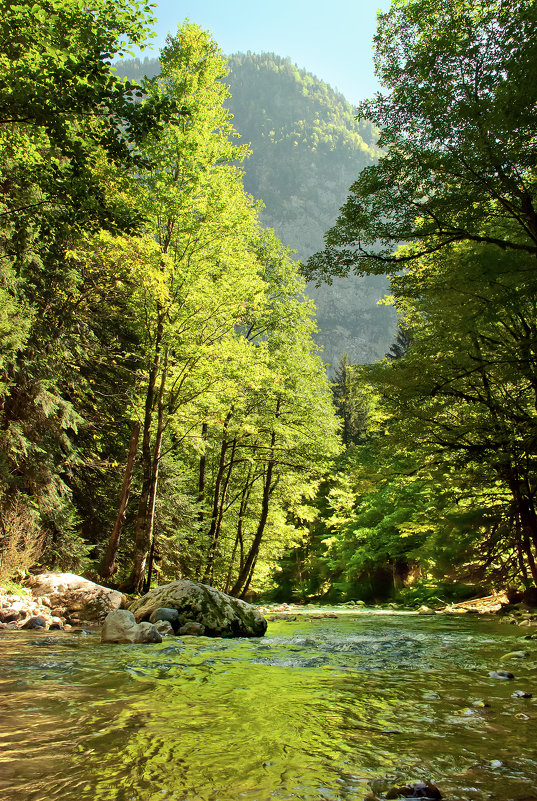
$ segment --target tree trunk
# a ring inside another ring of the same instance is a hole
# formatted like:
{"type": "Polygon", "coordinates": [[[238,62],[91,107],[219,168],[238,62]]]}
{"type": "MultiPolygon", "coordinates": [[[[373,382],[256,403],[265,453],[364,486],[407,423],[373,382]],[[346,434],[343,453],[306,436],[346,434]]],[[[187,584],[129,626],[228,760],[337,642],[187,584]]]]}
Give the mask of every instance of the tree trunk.
{"type": "Polygon", "coordinates": [[[236,535],[233,549],[229,565],[224,592],[228,593],[237,549],[240,544],[240,556],[239,571],[242,569],[244,561],[243,526],[243,522],[247,507],[251,489],[251,467],[248,472],[246,484],[242,492],[238,518],[236,535]]]}
{"type": "Polygon", "coordinates": [[[520,522],[520,544],[525,556],[535,585],[537,585],[537,565],[535,561],[535,557],[534,550],[537,539],[537,516],[531,500],[525,496],[521,490],[518,475],[510,476],[509,483],[512,494],[517,515],[520,522]]]}
{"type": "Polygon", "coordinates": [[[129,498],[135,460],[137,452],[141,426],[140,422],[136,422],[132,431],[120,502],[117,515],[109,540],[106,552],[102,561],[99,574],[103,579],[110,578],[117,570],[115,559],[119,545],[120,539],[126,516],[126,510],[129,498]]]}
{"type": "Polygon", "coordinates": [[[153,467],[148,520],[148,540],[150,543],[148,569],[147,579],[144,583],[144,592],[149,592],[154,560],[155,542],[154,523],[159,474],[162,439],[164,430],[164,393],[167,376],[168,360],[168,350],[166,350],[158,398],[157,429],[154,448],[153,459],[153,467]]]}
{"type": "Polygon", "coordinates": [[[233,407],[224,420],[222,440],[218,470],[216,478],[213,496],[213,506],[210,526],[208,534],[210,541],[206,567],[202,578],[202,582],[208,581],[214,570],[214,562],[218,537],[218,524],[221,501],[221,491],[226,465],[226,454],[230,444],[227,438],[227,432],[233,413],[233,407]]]}
{"type": "MultiPolygon", "coordinates": [[[[204,516],[203,504],[205,500],[206,474],[206,453],[204,449],[200,457],[199,468],[198,491],[198,501],[200,508],[198,519],[201,524],[203,522],[204,516]]],[[[208,424],[204,422],[202,425],[202,440],[205,445],[208,435],[208,424]]]]}
{"type": "MultiPolygon", "coordinates": [[[[277,481],[273,484],[273,474],[275,462],[274,455],[274,450],[276,439],[275,431],[273,430],[271,435],[270,448],[270,457],[267,462],[263,490],[261,510],[261,514],[253,541],[248,554],[241,569],[237,580],[230,591],[230,595],[238,597],[245,585],[250,583],[257,558],[265,527],[269,511],[270,498],[276,485],[277,481]]],[[[276,410],[276,419],[279,415],[280,405],[280,400],[278,400],[276,410]]]]}
{"type": "Polygon", "coordinates": [[[142,447],[142,460],[143,476],[141,493],[139,500],[135,531],[135,550],[132,569],[129,578],[121,585],[120,589],[128,593],[142,592],[146,561],[150,548],[150,541],[148,534],[149,507],[153,482],[153,476],[151,446],[151,431],[154,411],[155,391],[160,363],[163,329],[163,312],[159,311],[155,341],[153,361],[149,372],[144,411],[142,447]]]}

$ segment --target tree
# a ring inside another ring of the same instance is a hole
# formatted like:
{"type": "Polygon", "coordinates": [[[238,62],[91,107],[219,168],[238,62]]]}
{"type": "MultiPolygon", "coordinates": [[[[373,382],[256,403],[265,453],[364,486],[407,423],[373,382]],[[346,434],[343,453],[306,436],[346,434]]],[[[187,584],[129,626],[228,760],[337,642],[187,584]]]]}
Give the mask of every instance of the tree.
{"type": "Polygon", "coordinates": [[[445,483],[450,470],[457,474],[457,480],[451,479],[452,497],[465,499],[461,506],[466,512],[481,507],[485,516],[498,521],[488,529],[490,544],[501,530],[504,557],[514,552],[508,573],[537,579],[537,517],[535,485],[537,466],[537,453],[535,436],[537,385],[535,282],[531,255],[513,251],[506,255],[492,245],[466,243],[420,259],[392,280],[392,291],[398,311],[412,322],[412,346],[404,357],[369,368],[370,378],[381,393],[392,420],[388,437],[394,448],[421,454],[422,470],[443,465],[444,477],[437,473],[438,480],[445,483]]]}
{"type": "Polygon", "coordinates": [[[321,280],[334,275],[346,275],[349,271],[383,273],[389,265],[397,267],[456,242],[490,243],[505,251],[517,251],[537,256],[537,112],[535,102],[535,67],[537,52],[537,6],[528,0],[483,0],[477,4],[461,0],[394,0],[389,12],[379,14],[375,58],[377,74],[388,92],[360,105],[359,114],[375,123],[382,132],[378,145],[385,151],[378,164],[364,169],[353,186],[336,224],[326,235],[326,249],[311,259],[307,271],[321,280]],[[405,253],[394,254],[395,247],[402,242],[413,243],[405,253]]]}
{"type": "Polygon", "coordinates": [[[129,181],[127,170],[138,162],[137,138],[167,118],[169,105],[140,108],[131,101],[139,88],[119,81],[110,67],[113,56],[123,55],[131,44],[143,45],[147,35],[148,9],[123,0],[113,6],[100,0],[64,3],[56,0],[16,3],[6,0],[0,24],[0,180],[3,188],[0,215],[1,297],[5,299],[1,349],[0,445],[4,503],[25,502],[37,515],[52,539],[52,558],[64,558],[74,565],[81,552],[73,539],[61,546],[62,535],[80,526],[71,498],[77,484],[73,468],[96,458],[93,447],[82,457],[79,449],[89,442],[79,428],[88,412],[87,428],[97,419],[94,388],[97,379],[91,375],[89,350],[94,349],[94,367],[101,342],[114,342],[111,327],[88,298],[88,291],[99,297],[113,316],[114,283],[105,273],[101,281],[69,254],[82,246],[85,237],[106,228],[109,232],[132,232],[140,221],[124,187],[129,181]]]}
{"type": "Polygon", "coordinates": [[[162,256],[163,295],[150,299],[147,311],[149,342],[142,431],[142,463],[143,477],[136,522],[136,540],[133,569],[123,588],[138,591],[144,584],[146,563],[151,550],[163,438],[170,425],[177,443],[197,421],[202,426],[204,410],[200,398],[233,373],[234,329],[262,291],[252,246],[257,232],[256,212],[252,200],[244,193],[238,168],[232,162],[245,156],[246,150],[233,144],[234,131],[223,103],[228,91],[222,80],[227,73],[221,52],[209,34],[198,27],[185,22],[174,38],[169,38],[161,57],[162,73],[149,90],[154,97],[170,96],[179,110],[176,125],[147,138],[143,152],[154,167],[139,175],[150,232],[154,231],[162,256]],[[189,421],[184,425],[187,406],[189,421]]]}
{"type": "Polygon", "coordinates": [[[366,413],[356,376],[356,366],[349,362],[348,355],[344,353],[337,364],[332,385],[333,396],[336,408],[336,412],[342,422],[342,440],[344,445],[349,446],[352,442],[357,442],[366,429],[366,413]]]}

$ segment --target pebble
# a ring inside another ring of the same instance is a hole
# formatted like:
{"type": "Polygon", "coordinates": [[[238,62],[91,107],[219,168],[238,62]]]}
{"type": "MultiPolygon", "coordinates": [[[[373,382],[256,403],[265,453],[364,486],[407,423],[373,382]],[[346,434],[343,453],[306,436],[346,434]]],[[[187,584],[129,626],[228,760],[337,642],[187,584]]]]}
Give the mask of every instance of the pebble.
{"type": "Polygon", "coordinates": [[[490,671],[488,675],[490,678],[499,679],[509,680],[515,678],[513,674],[507,671],[500,670],[498,671],[490,671]]]}
{"type": "Polygon", "coordinates": [[[532,698],[532,693],[521,690],[516,690],[512,695],[513,698],[532,698]]]}

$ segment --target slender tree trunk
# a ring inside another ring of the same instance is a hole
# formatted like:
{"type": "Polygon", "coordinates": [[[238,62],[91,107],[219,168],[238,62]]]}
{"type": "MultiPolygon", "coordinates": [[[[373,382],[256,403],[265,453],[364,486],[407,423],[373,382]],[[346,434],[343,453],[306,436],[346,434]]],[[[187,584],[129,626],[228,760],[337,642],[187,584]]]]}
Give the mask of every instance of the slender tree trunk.
{"type": "Polygon", "coordinates": [[[509,483],[513,498],[518,518],[520,522],[520,539],[521,547],[525,555],[534,584],[537,586],[537,565],[535,561],[534,549],[537,538],[537,517],[532,502],[521,493],[519,478],[515,474],[509,478],[509,483]]]}
{"type": "Polygon", "coordinates": [[[239,596],[241,599],[245,599],[245,597],[248,591],[250,583],[253,577],[255,571],[255,567],[257,562],[258,553],[257,552],[253,561],[252,565],[245,584],[239,596]]]}
{"type": "Polygon", "coordinates": [[[202,583],[208,581],[214,570],[214,561],[218,536],[218,522],[220,507],[221,490],[226,466],[226,455],[230,443],[227,437],[228,426],[233,414],[233,407],[228,413],[224,422],[222,440],[218,470],[216,478],[213,496],[213,506],[210,526],[208,534],[210,542],[206,566],[202,579],[202,583]]]}
{"type": "Polygon", "coordinates": [[[229,565],[224,592],[228,593],[230,585],[237,548],[240,544],[240,556],[239,571],[242,569],[244,561],[243,527],[244,517],[246,512],[251,489],[251,467],[248,472],[246,484],[243,488],[239,510],[236,535],[233,549],[229,565]]]}
{"type": "MultiPolygon", "coordinates": [[[[206,477],[206,456],[205,447],[200,457],[199,466],[198,493],[198,501],[200,508],[198,518],[200,523],[202,523],[204,518],[204,513],[203,506],[205,499],[206,477]]],[[[208,433],[208,424],[204,422],[202,425],[202,439],[204,446],[207,441],[208,433]]]]}
{"type": "MultiPolygon", "coordinates": [[[[270,457],[266,465],[266,470],[263,488],[263,492],[261,510],[261,514],[253,541],[238,577],[230,592],[231,595],[238,597],[245,584],[250,582],[253,573],[251,574],[252,569],[255,565],[268,516],[269,510],[270,498],[277,482],[273,483],[273,474],[275,462],[274,455],[274,449],[276,441],[276,435],[274,429],[271,434],[270,447],[270,457]]],[[[280,400],[278,400],[276,410],[276,419],[279,415],[280,405],[280,400]]]]}
{"type": "Polygon", "coordinates": [[[144,583],[144,592],[149,591],[151,580],[153,567],[156,537],[154,530],[155,509],[157,496],[162,440],[164,429],[164,392],[167,378],[168,360],[168,350],[166,350],[164,360],[158,399],[157,416],[157,428],[153,456],[153,468],[148,520],[148,539],[150,543],[148,569],[147,579],[144,583]]]}
{"type": "Polygon", "coordinates": [[[132,431],[120,502],[117,515],[109,540],[106,552],[103,558],[100,569],[100,576],[103,578],[109,578],[116,572],[117,566],[115,563],[115,559],[119,546],[120,539],[126,516],[126,510],[129,498],[135,461],[138,445],[141,426],[140,422],[136,422],[132,431]]]}
{"type": "Polygon", "coordinates": [[[150,541],[148,534],[149,507],[153,482],[153,472],[151,446],[151,431],[154,411],[155,391],[160,364],[163,330],[163,313],[159,309],[154,349],[154,356],[149,373],[145,399],[142,445],[142,460],[143,476],[135,529],[135,550],[131,574],[121,587],[124,592],[133,593],[142,591],[147,557],[150,549],[150,541]]]}

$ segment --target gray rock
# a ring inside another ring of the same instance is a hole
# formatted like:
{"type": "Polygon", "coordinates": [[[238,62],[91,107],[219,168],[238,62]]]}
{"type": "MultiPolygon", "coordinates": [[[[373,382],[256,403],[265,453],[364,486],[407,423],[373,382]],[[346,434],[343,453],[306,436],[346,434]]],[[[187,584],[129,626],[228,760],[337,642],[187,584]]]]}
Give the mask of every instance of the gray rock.
{"type": "Polygon", "coordinates": [[[158,608],[169,608],[177,610],[179,614],[179,628],[190,621],[203,624],[206,636],[237,637],[262,636],[266,630],[267,623],[263,616],[251,605],[223,593],[210,586],[187,580],[179,580],[153,589],[130,607],[138,622],[148,620],[158,608]]]}
{"type": "Polygon", "coordinates": [[[205,633],[205,627],[201,624],[193,621],[189,621],[182,626],[178,630],[178,634],[181,636],[189,635],[196,636],[203,636],[205,633]]]}
{"type": "Polygon", "coordinates": [[[169,622],[175,632],[179,627],[179,613],[177,609],[173,608],[166,608],[160,607],[151,614],[149,620],[151,623],[155,623],[159,621],[165,621],[169,622]]]}
{"type": "Polygon", "coordinates": [[[54,610],[60,611],[60,614],[83,620],[101,622],[109,612],[116,610],[125,605],[125,598],[120,592],[104,587],[72,573],[58,573],[50,572],[31,577],[27,582],[36,598],[45,598],[54,610]]]}
{"type": "Polygon", "coordinates": [[[127,610],[117,610],[109,612],[105,619],[101,635],[101,642],[106,643],[135,643],[138,631],[138,626],[133,613],[127,610]]]}
{"type": "Polygon", "coordinates": [[[159,620],[153,624],[159,633],[163,636],[174,636],[174,631],[171,624],[166,620],[159,620]]]}
{"type": "Polygon", "coordinates": [[[532,698],[532,693],[526,691],[520,690],[516,690],[512,695],[513,698],[522,698],[527,699],[532,698]]]}
{"type": "Polygon", "coordinates": [[[137,643],[158,643],[162,642],[162,636],[154,625],[148,622],[143,622],[139,624],[138,623],[135,641],[137,643]]]}

